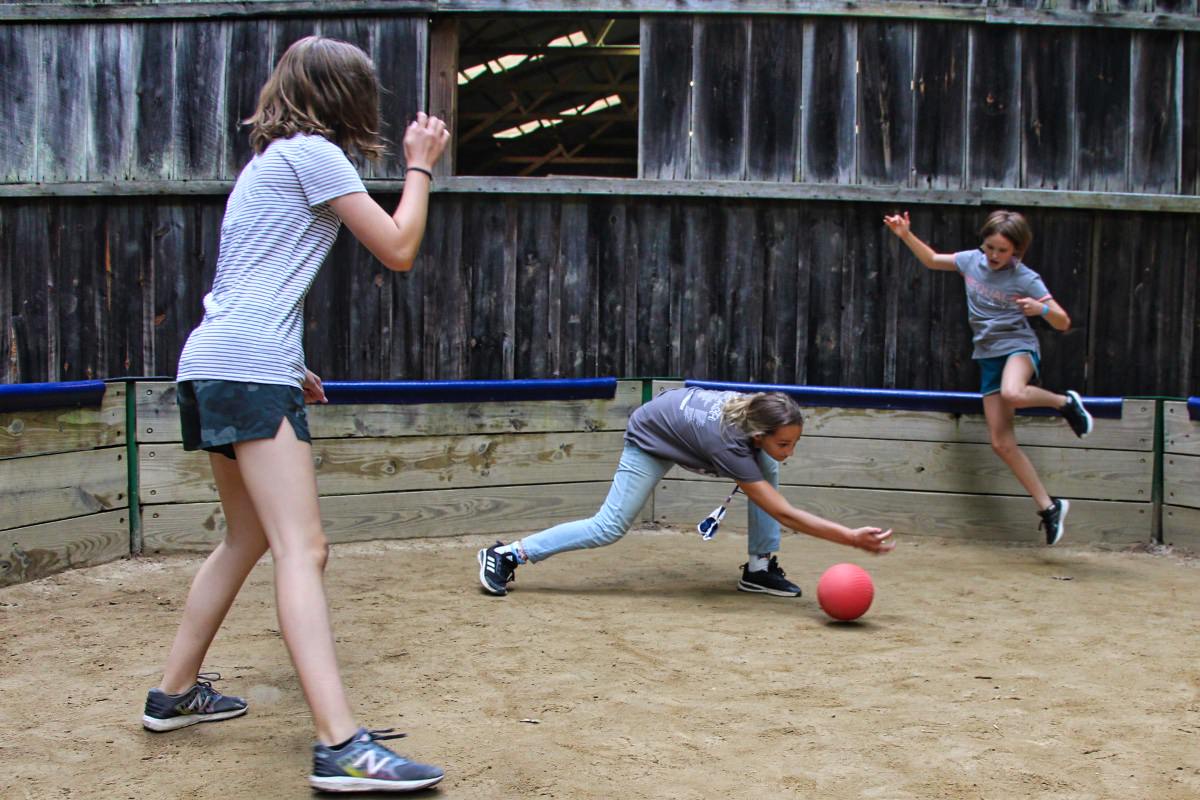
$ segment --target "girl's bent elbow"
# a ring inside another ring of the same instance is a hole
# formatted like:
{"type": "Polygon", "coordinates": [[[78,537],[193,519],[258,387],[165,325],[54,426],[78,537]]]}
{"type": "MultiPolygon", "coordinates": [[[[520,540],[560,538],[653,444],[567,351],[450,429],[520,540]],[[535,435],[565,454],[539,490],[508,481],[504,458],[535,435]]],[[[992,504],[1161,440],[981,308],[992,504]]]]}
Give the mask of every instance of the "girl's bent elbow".
{"type": "Polygon", "coordinates": [[[397,253],[382,262],[389,270],[397,272],[407,272],[411,270],[415,262],[416,253],[397,253]]]}

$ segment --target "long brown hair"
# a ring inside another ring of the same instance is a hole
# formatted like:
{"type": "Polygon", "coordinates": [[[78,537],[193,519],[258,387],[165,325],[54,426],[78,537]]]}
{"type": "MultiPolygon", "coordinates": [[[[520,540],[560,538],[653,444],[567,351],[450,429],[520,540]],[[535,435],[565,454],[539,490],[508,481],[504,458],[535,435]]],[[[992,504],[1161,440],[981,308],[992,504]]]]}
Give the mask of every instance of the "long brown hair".
{"type": "Polygon", "coordinates": [[[348,153],[356,152],[371,160],[377,160],[386,150],[380,132],[380,87],[374,64],[362,50],[350,43],[318,36],[308,36],[293,43],[283,55],[260,92],[256,111],[243,124],[251,126],[250,141],[254,152],[261,153],[276,139],[289,137],[297,133],[315,134],[325,137],[348,153]]]}

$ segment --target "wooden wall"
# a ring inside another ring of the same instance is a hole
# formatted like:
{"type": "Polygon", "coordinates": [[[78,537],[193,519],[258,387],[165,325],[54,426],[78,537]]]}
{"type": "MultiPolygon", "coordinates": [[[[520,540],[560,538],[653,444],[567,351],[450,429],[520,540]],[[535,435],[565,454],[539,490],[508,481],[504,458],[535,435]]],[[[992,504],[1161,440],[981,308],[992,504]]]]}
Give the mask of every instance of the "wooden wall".
{"type": "MultiPolygon", "coordinates": [[[[591,3],[595,12],[643,10],[640,180],[593,183],[547,179],[527,184],[460,177],[439,179],[421,262],[408,276],[389,273],[343,234],[308,301],[306,345],[312,366],[332,380],[675,375],[733,380],[960,390],[976,386],[960,286],[953,275],[928,274],[883,230],[882,214],[911,207],[917,232],[943,250],[971,248],[980,219],[996,203],[1024,209],[1037,234],[1029,260],[1075,319],[1071,333],[1044,332],[1047,383],[1099,395],[1191,394],[1200,371],[1197,246],[1200,227],[1200,30],[1196,2],[1083,3],[915,4],[849,6],[764,0],[756,2],[591,3]]],[[[211,280],[225,192],[249,152],[235,122],[251,112],[258,87],[286,43],[313,31],[349,39],[373,53],[387,87],[384,119],[399,126],[425,101],[429,13],[563,11],[564,3],[491,2],[289,3],[21,4],[0,15],[0,103],[12,125],[0,144],[0,383],[142,374],[170,376],[211,280]]],[[[393,205],[401,166],[396,155],[365,173],[382,204],[393,205]]]]}
{"type": "Polygon", "coordinates": [[[1190,420],[1186,403],[1178,402],[1164,403],[1164,452],[1163,461],[1164,501],[1162,526],[1164,543],[1176,545],[1194,550],[1200,547],[1200,422],[1190,420]]]}
{"type": "MultiPolygon", "coordinates": [[[[605,497],[623,446],[623,433],[629,414],[641,403],[641,382],[621,381],[613,400],[536,401],[493,403],[310,406],[308,410],[324,528],[332,543],[375,539],[418,538],[487,533],[529,532],[593,514],[605,497]]],[[[144,551],[209,550],[223,535],[225,523],[206,454],[182,450],[173,383],[138,384],[138,449],[144,551]]]]}
{"type": "Polygon", "coordinates": [[[101,406],[94,408],[74,408],[0,413],[0,585],[27,581],[70,568],[100,563],[129,555],[130,551],[126,409],[126,390],[122,384],[109,385],[101,406]]]}
{"type": "MultiPolygon", "coordinates": [[[[881,224],[889,204],[607,196],[557,197],[437,194],[420,260],[411,274],[390,273],[344,232],[308,299],[306,323],[308,363],[326,379],[357,380],[671,375],[724,380],[949,390],[977,389],[961,279],[922,268],[881,224]]],[[[202,296],[211,283],[222,200],[123,198],[100,204],[80,199],[45,199],[0,205],[0,256],[15,268],[0,275],[0,363],[6,383],[134,374],[172,376],[186,335],[200,318],[202,296]]],[[[1190,394],[1200,373],[1199,218],[1187,215],[1068,210],[1033,210],[1037,238],[1028,257],[1075,320],[1071,331],[1061,335],[1039,321],[1047,385],[1101,395],[1190,394]]],[[[914,206],[914,228],[946,250],[972,247],[979,209],[949,206],[914,206]]]]}
{"type": "MultiPolygon", "coordinates": [[[[894,528],[898,533],[1026,542],[1043,541],[1035,506],[1002,461],[992,451],[983,415],[834,408],[806,408],[804,434],[794,456],[785,463],[780,474],[780,490],[796,506],[853,527],[872,525],[894,528]]],[[[1150,542],[1153,537],[1154,401],[1126,400],[1120,420],[1102,419],[1087,440],[1078,440],[1060,418],[1019,417],[1016,422],[1021,445],[1052,495],[1070,498],[1066,538],[1071,542],[1113,546],[1150,542]]],[[[676,469],[659,486],[654,498],[654,520],[662,524],[690,528],[728,493],[728,483],[676,469]]],[[[722,527],[744,532],[746,525],[745,500],[735,502],[722,527]]],[[[655,392],[682,384],[655,381],[655,392]]]]}

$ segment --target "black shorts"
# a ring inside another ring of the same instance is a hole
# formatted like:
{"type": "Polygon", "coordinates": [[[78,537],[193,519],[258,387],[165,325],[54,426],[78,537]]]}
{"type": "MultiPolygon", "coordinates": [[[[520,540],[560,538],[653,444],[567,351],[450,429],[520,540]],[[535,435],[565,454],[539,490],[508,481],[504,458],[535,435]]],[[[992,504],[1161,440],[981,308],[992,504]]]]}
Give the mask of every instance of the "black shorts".
{"type": "Polygon", "coordinates": [[[233,443],[259,439],[272,439],[277,435],[282,419],[288,419],[298,440],[311,442],[302,390],[296,386],[214,380],[181,381],[177,385],[177,402],[179,406],[184,450],[204,450],[235,458],[233,443]]]}

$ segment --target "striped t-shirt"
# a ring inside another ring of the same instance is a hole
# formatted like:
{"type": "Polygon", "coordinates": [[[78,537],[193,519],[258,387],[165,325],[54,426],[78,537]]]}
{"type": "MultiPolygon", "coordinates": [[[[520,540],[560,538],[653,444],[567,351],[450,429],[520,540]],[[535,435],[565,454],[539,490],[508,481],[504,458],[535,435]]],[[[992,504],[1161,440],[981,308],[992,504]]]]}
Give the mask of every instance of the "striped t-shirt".
{"type": "Polygon", "coordinates": [[[209,379],[300,386],[305,374],[302,332],[304,297],[337,236],[341,221],[327,202],[366,189],[351,162],[339,147],[321,136],[298,134],[289,139],[277,139],[245,166],[230,195],[221,228],[217,265],[212,291],[204,297],[204,317],[188,338],[180,358],[177,381],[209,379]]]}

